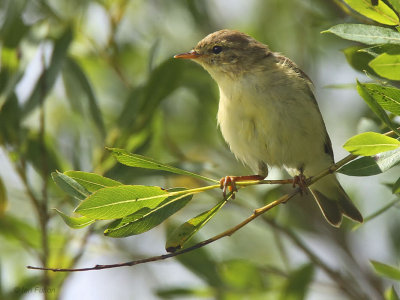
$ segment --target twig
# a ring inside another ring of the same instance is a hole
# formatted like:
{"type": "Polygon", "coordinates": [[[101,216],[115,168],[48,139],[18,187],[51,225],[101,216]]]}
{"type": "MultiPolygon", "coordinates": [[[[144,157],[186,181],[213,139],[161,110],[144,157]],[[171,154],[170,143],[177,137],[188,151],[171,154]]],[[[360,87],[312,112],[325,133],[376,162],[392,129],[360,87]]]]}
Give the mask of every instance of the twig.
{"type": "MultiPolygon", "coordinates": [[[[40,104],[39,127],[39,146],[41,151],[42,167],[42,200],[40,204],[39,219],[41,233],[42,259],[41,259],[43,266],[47,266],[50,254],[48,235],[48,224],[49,220],[48,209],[48,196],[47,192],[48,186],[48,155],[45,143],[46,124],[45,119],[45,99],[48,88],[47,84],[48,70],[46,67],[44,53],[42,56],[43,74],[43,79],[40,86],[40,104]]],[[[43,272],[42,285],[44,290],[47,290],[50,284],[50,280],[48,272],[43,272]]],[[[44,293],[44,300],[50,299],[48,293],[44,293]]]]}
{"type": "MultiPolygon", "coordinates": [[[[190,247],[171,253],[122,263],[103,265],[97,265],[93,267],[81,268],[48,268],[31,266],[27,266],[28,269],[39,270],[46,270],[56,272],[77,272],[86,271],[107,269],[130,266],[163,260],[189,252],[205,246],[222,238],[230,236],[259,216],[263,214],[279,204],[285,203],[291,199],[300,192],[300,188],[299,188],[262,207],[254,210],[254,213],[237,225],[213,237],[198,243],[190,247]]],[[[306,186],[309,186],[321,178],[329,174],[333,173],[345,164],[358,157],[354,155],[348,155],[348,156],[324,170],[316,176],[312,177],[306,182],[306,186]]],[[[237,185],[244,186],[258,184],[268,184],[280,182],[281,183],[292,183],[292,180],[259,180],[261,181],[237,182],[237,185]]],[[[193,194],[194,193],[218,187],[218,184],[206,187],[192,190],[193,194]]]]}

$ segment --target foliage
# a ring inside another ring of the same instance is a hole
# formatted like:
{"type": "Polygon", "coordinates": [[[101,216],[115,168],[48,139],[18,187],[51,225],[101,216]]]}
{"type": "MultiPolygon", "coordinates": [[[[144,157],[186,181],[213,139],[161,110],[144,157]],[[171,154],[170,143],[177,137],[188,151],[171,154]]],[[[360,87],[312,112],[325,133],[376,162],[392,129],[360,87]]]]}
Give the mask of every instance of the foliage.
{"type": "MultiPolygon", "coordinates": [[[[58,299],[68,274],[22,271],[26,261],[46,267],[72,268],[85,262],[82,258],[91,245],[90,237],[105,235],[105,243],[111,243],[120,257],[143,256],[140,246],[135,242],[125,248],[121,238],[145,233],[151,238],[164,223],[167,229],[165,249],[172,252],[187,248],[213,232],[213,226],[206,226],[209,222],[219,229],[239,223],[244,212],[272,202],[288,191],[283,187],[253,191],[241,184],[240,194],[249,201],[231,201],[230,195],[223,199],[217,178],[234,169],[226,167],[234,160],[215,132],[215,116],[218,94],[213,82],[199,66],[171,59],[175,51],[188,50],[200,37],[230,22],[220,21],[215,5],[202,1],[98,1],[5,0],[1,2],[0,139],[1,154],[0,193],[0,243],[6,245],[0,252],[3,258],[24,250],[26,258],[13,260],[19,275],[12,279],[16,289],[0,281],[0,299],[20,299],[37,286],[56,291],[42,294],[44,299],[58,299]],[[172,17],[164,25],[154,22],[159,11],[172,17]],[[147,9],[151,14],[141,18],[147,9]],[[258,205],[252,199],[263,199],[258,205]],[[69,231],[62,222],[74,229],[69,231]]],[[[248,231],[246,237],[231,237],[235,240],[222,251],[201,249],[177,256],[177,261],[203,281],[203,287],[179,285],[156,288],[158,296],[165,298],[184,297],[304,299],[319,282],[317,270],[322,270],[342,294],[351,299],[366,298],[360,286],[381,295],[383,280],[370,272],[358,280],[359,275],[365,268],[359,265],[350,252],[350,230],[331,233],[306,204],[293,202],[293,206],[285,205],[285,211],[274,209],[248,231]],[[339,261],[351,261],[347,270],[336,269],[323,262],[318,251],[303,241],[311,234],[323,241],[329,238],[339,261]],[[293,246],[307,258],[300,265],[289,258],[293,246]],[[263,243],[268,238],[268,252],[263,243]]],[[[358,43],[344,50],[348,63],[358,70],[367,71],[373,82],[357,83],[357,91],[370,109],[367,114],[379,125],[379,132],[362,133],[349,139],[343,147],[353,154],[363,156],[342,167],[339,172],[352,176],[368,176],[380,174],[396,168],[400,160],[399,133],[400,91],[398,87],[400,44],[398,0],[380,1],[375,6],[366,0],[355,1],[345,0],[346,4],[360,15],[354,15],[367,24],[339,24],[325,31],[358,43]],[[381,133],[391,131],[390,137],[381,133]]],[[[273,48],[297,54],[296,61],[305,61],[316,56],[315,40],[324,38],[313,36],[309,31],[336,23],[343,15],[332,2],[323,0],[300,4],[296,1],[270,0],[258,5],[252,27],[241,28],[261,40],[268,40],[273,48]],[[294,20],[295,11],[301,20],[294,20]],[[264,29],[277,28],[272,33],[264,29]]],[[[395,178],[388,184],[395,199],[385,204],[377,203],[367,222],[392,210],[399,202],[400,178],[395,178]]],[[[378,275],[397,280],[398,268],[371,261],[378,275]]],[[[398,299],[395,289],[387,286],[386,299],[398,299]]],[[[148,253],[156,247],[154,240],[148,253]]]]}

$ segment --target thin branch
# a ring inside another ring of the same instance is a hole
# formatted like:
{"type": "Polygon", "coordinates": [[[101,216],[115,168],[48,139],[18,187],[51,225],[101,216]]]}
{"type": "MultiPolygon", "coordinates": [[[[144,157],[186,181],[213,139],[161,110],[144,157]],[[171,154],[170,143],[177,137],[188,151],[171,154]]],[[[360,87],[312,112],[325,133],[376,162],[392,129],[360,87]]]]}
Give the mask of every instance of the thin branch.
{"type": "MultiPolygon", "coordinates": [[[[27,266],[28,269],[39,270],[47,270],[55,272],[76,272],[107,269],[130,266],[163,260],[189,252],[205,246],[222,238],[230,236],[243,227],[261,215],[273,208],[292,199],[297,194],[302,190],[298,187],[297,189],[262,207],[254,210],[254,213],[237,225],[213,237],[198,243],[190,247],[171,253],[122,263],[103,265],[97,265],[93,267],[81,268],[47,268],[31,266],[27,266]]],[[[334,172],[344,165],[357,157],[354,155],[348,155],[348,156],[326,169],[317,175],[307,180],[306,186],[308,186],[325,176],[334,172]]],[[[239,185],[269,184],[278,182],[274,180],[259,180],[261,181],[243,182],[236,182],[239,185]]],[[[278,180],[282,183],[291,183],[291,180],[278,180]]],[[[205,187],[203,190],[209,189],[209,187],[205,187]]],[[[215,188],[216,184],[210,187],[215,188]]],[[[203,189],[201,188],[197,190],[203,189]]]]}
{"type": "MultiPolygon", "coordinates": [[[[50,254],[48,235],[48,224],[49,220],[48,209],[48,196],[47,192],[48,186],[48,155],[46,147],[45,136],[46,132],[45,107],[45,102],[46,92],[48,89],[47,83],[48,71],[46,67],[44,54],[42,55],[43,73],[44,79],[40,86],[40,104],[39,127],[39,145],[41,153],[42,165],[42,179],[43,183],[42,190],[42,200],[39,207],[40,211],[38,213],[39,217],[39,221],[41,232],[42,258],[41,260],[44,267],[47,266],[50,254]]],[[[42,285],[44,290],[47,290],[50,284],[50,280],[48,272],[43,272],[42,285]]],[[[49,299],[48,293],[44,293],[43,297],[45,300],[49,299]]]]}

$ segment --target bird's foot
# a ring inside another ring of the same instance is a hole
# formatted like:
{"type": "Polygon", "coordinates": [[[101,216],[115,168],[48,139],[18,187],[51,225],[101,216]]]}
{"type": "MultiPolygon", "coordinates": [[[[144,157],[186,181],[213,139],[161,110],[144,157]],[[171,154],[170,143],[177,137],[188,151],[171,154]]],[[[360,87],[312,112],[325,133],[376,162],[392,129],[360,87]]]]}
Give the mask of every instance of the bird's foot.
{"type": "Polygon", "coordinates": [[[221,188],[223,192],[223,196],[225,199],[227,192],[228,189],[231,194],[232,192],[232,199],[235,199],[235,194],[238,190],[236,186],[236,182],[241,181],[248,181],[263,180],[264,178],[263,176],[259,175],[250,175],[246,176],[226,176],[220,179],[220,188],[221,188]]]}
{"type": "Polygon", "coordinates": [[[300,189],[300,193],[301,195],[306,194],[308,193],[307,184],[307,179],[303,173],[300,173],[300,174],[293,177],[293,188],[295,188],[297,184],[298,185],[300,189]]]}

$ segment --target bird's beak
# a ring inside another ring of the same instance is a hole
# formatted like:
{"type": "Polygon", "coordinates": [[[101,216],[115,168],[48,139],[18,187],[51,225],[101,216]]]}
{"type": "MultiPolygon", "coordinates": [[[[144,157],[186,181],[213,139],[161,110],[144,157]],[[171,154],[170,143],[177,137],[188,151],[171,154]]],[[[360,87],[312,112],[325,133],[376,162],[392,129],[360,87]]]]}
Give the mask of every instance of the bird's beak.
{"type": "Polygon", "coordinates": [[[195,59],[200,57],[203,56],[194,50],[192,50],[190,51],[189,52],[175,55],[174,58],[187,59],[195,59]]]}

